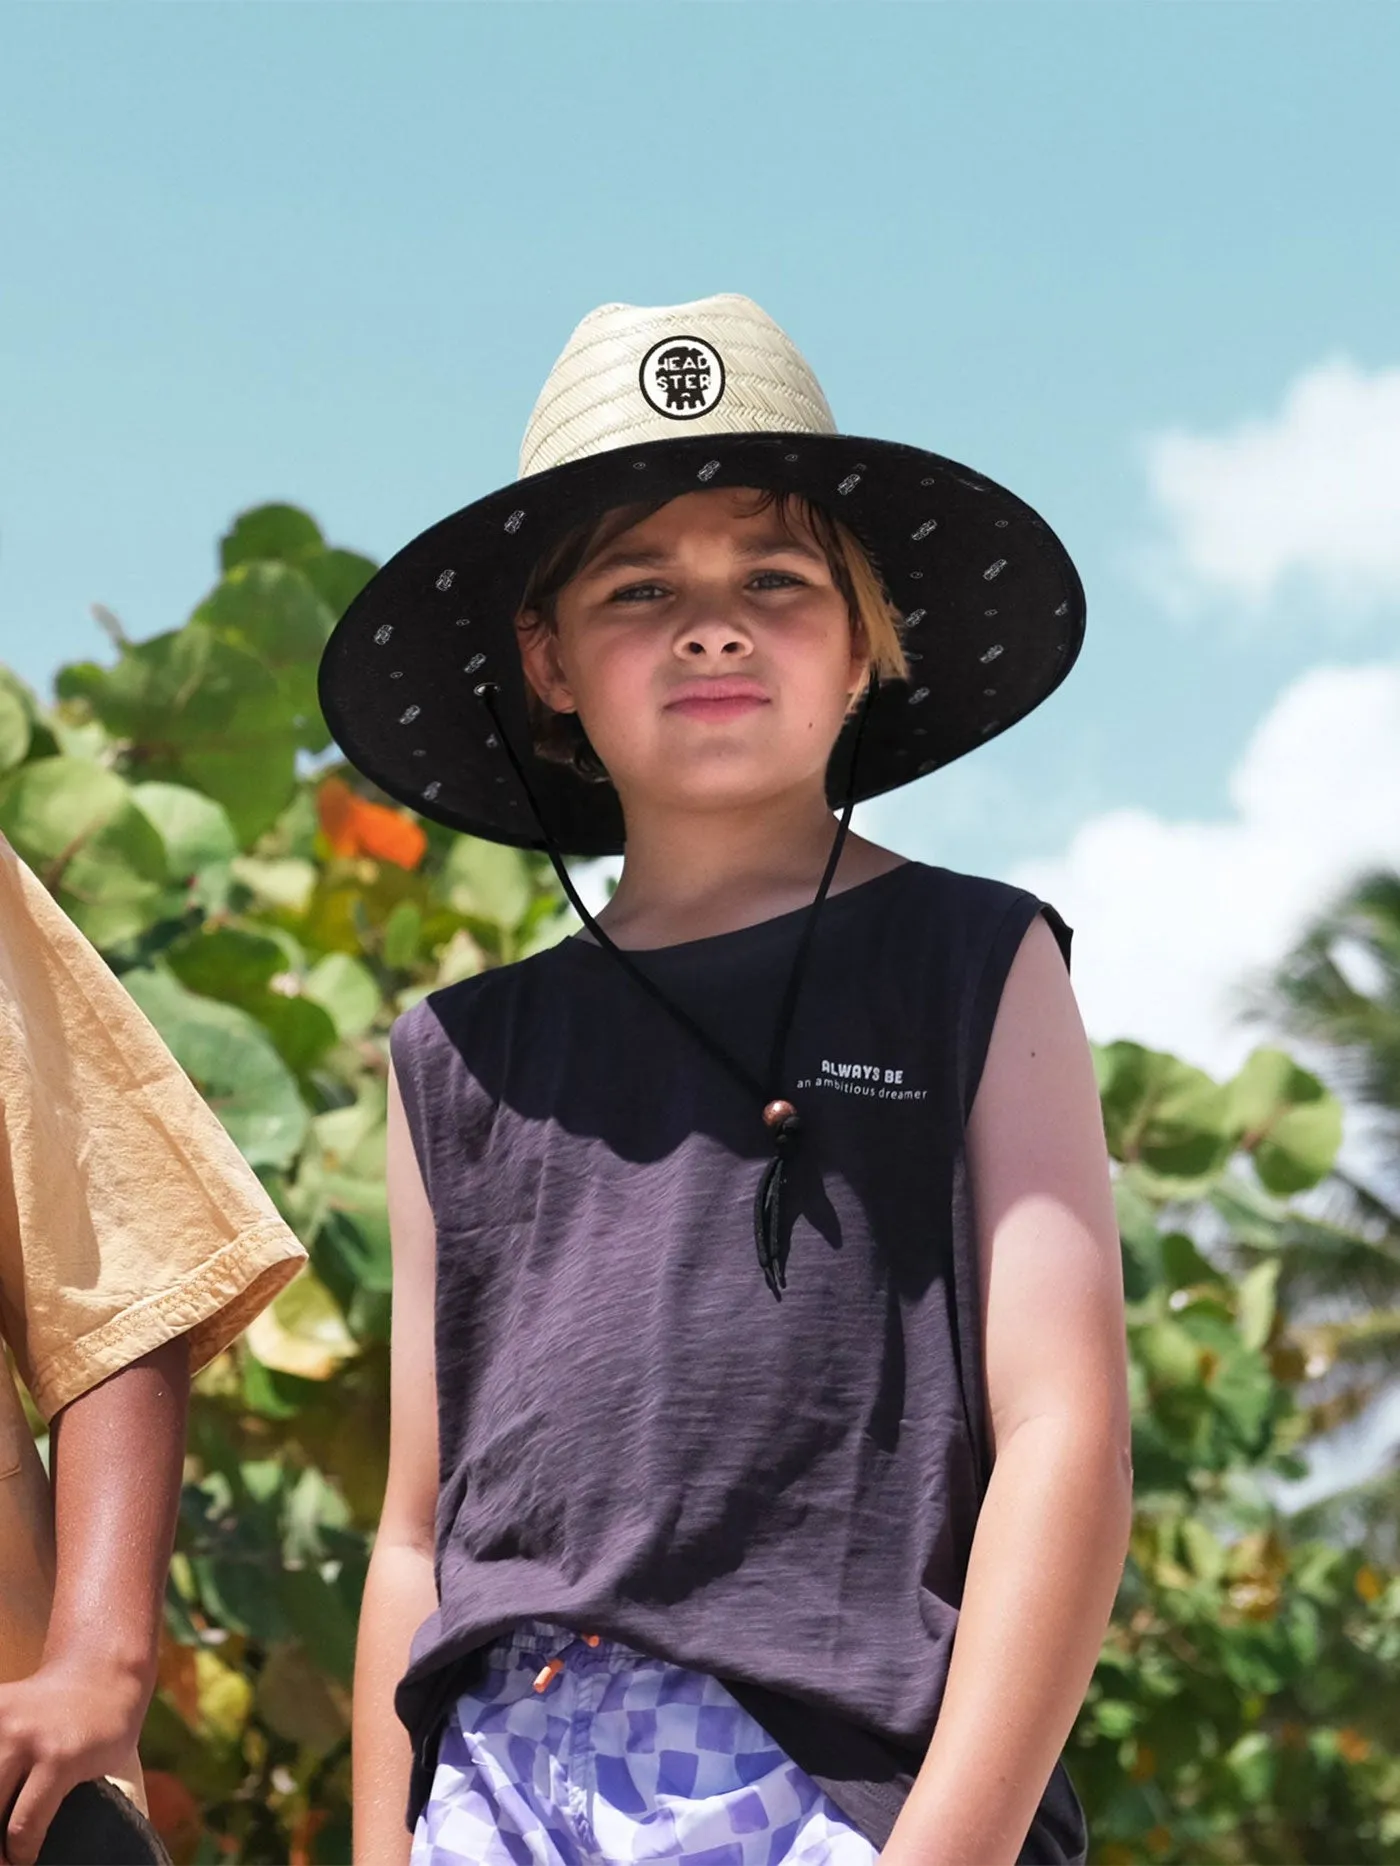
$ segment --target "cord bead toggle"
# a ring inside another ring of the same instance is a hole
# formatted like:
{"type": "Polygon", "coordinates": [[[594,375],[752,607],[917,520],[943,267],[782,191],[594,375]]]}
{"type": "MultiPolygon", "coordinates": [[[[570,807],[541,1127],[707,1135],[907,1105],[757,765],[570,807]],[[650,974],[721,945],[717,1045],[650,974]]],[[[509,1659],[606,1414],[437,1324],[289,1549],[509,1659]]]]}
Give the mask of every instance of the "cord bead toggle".
{"type": "Polygon", "coordinates": [[[785,1129],[796,1123],[798,1119],[796,1109],[790,1101],[783,1099],[775,1099],[765,1104],[762,1117],[765,1124],[774,1129],[785,1129]]]}

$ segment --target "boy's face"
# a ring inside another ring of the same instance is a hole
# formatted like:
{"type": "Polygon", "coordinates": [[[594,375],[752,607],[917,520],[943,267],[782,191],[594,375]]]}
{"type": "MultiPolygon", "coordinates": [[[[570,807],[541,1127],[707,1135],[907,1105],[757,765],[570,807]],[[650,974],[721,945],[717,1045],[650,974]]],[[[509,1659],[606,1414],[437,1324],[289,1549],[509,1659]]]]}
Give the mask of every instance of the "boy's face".
{"type": "Polygon", "coordinates": [[[556,631],[530,630],[521,640],[526,675],[543,700],[556,711],[576,711],[624,801],[703,809],[755,803],[823,780],[828,757],[854,695],[863,687],[868,660],[820,546],[792,514],[787,528],[746,489],[728,488],[685,494],[611,539],[560,592],[555,605],[556,631]]]}

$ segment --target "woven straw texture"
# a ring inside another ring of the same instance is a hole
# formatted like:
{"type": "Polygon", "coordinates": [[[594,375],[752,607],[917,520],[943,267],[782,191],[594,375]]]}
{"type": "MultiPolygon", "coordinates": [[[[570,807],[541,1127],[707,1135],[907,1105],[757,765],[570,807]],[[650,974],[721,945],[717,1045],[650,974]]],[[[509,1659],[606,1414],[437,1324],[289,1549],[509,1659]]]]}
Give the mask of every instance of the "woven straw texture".
{"type": "Polygon", "coordinates": [[[532,412],[521,447],[519,469],[521,478],[614,448],[676,438],[683,430],[693,435],[756,432],[836,433],[834,418],[814,373],[791,339],[756,303],[740,294],[722,294],[667,307],[602,306],[581,320],[552,369],[532,412]],[[721,356],[725,373],[725,390],[716,407],[682,424],[652,409],[639,389],[639,372],[646,353],[667,337],[698,336],[721,356]]]}

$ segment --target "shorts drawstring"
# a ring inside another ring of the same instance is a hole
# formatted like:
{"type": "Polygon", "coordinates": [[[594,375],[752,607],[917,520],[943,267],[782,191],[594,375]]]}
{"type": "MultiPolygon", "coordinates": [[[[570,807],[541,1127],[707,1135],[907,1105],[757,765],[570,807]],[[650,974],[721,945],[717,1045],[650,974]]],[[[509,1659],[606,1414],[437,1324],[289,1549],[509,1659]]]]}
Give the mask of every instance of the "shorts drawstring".
{"type": "MultiPolygon", "coordinates": [[[[545,1691],[556,1677],[565,1667],[566,1660],[561,1654],[553,1654],[544,1664],[534,1678],[532,1688],[537,1694],[545,1691]]],[[[579,1633],[578,1638],[586,1645],[595,1649],[601,1642],[601,1635],[594,1633],[579,1633]]]]}

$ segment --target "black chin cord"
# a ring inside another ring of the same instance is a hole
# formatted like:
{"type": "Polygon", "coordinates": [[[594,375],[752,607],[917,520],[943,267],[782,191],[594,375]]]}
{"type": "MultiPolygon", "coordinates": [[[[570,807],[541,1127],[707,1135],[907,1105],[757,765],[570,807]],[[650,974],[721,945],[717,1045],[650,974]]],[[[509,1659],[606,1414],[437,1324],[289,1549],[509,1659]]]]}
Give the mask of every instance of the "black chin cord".
{"type": "Polygon", "coordinates": [[[778,1014],[768,1068],[769,1089],[662,990],[598,924],[578,894],[557,843],[545,821],[523,763],[509,737],[498,706],[498,688],[494,682],[483,682],[473,689],[492,720],[498,738],[519,781],[546,846],[549,859],[574,910],[596,940],[752,1097],[771,1136],[773,1155],[765,1167],[753,1202],[754,1243],[767,1286],[778,1300],[785,1285],[789,1241],[782,1226],[782,1196],[788,1167],[797,1145],[802,1126],[796,1108],[780,1091],[785,1077],[787,1043],[822,906],[828,894],[846,838],[855,801],[857,762],[866,720],[879,679],[872,668],[856,721],[844,807],[818,890],[808,910],[778,1014]]]}

